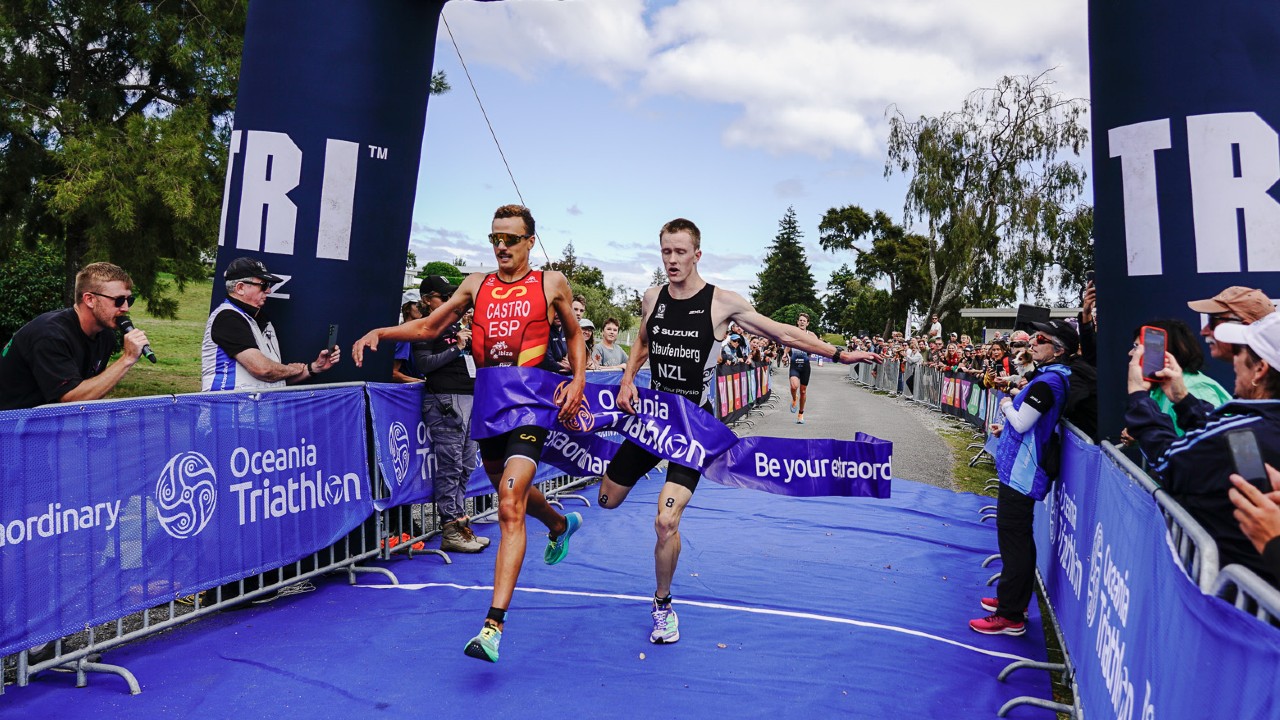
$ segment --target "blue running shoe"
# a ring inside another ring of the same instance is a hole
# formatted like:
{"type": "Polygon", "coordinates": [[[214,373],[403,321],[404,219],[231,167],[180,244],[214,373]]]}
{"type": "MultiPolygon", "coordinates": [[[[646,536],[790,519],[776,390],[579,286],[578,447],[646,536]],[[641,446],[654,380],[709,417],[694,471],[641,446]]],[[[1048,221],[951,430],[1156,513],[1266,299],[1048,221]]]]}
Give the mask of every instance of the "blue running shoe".
{"type": "Polygon", "coordinates": [[[676,614],[671,605],[660,606],[656,601],[652,607],[653,629],[649,638],[651,643],[658,644],[667,644],[674,643],[679,640],[678,619],[676,614]]]}
{"type": "Polygon", "coordinates": [[[478,659],[494,663],[498,661],[500,644],[502,632],[496,625],[490,622],[486,622],[480,634],[470,640],[464,649],[465,655],[478,659]]]}
{"type": "Polygon", "coordinates": [[[566,530],[556,538],[549,538],[547,547],[544,552],[544,560],[546,564],[551,565],[558,564],[568,553],[568,542],[571,536],[578,530],[582,523],[582,515],[576,511],[565,515],[567,525],[566,530]]]}

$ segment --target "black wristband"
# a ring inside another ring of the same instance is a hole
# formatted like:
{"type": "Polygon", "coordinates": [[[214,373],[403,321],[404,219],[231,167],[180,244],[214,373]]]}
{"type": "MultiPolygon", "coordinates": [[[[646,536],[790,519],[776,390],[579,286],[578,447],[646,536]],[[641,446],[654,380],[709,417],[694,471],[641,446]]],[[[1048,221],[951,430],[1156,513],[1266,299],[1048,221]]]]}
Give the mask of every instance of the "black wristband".
{"type": "Polygon", "coordinates": [[[311,363],[307,361],[306,368],[306,369],[309,375],[313,376],[316,374],[312,367],[311,363]]]}

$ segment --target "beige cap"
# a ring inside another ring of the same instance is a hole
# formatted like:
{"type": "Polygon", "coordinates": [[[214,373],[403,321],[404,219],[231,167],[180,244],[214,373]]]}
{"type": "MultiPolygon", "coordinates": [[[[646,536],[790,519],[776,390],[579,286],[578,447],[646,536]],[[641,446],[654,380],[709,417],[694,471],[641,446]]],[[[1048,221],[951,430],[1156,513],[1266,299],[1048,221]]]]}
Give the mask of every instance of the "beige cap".
{"type": "Polygon", "coordinates": [[[1188,302],[1188,307],[1197,312],[1209,314],[1234,313],[1246,323],[1252,323],[1275,311],[1275,305],[1262,291],[1241,286],[1231,286],[1210,299],[1188,302]]]}

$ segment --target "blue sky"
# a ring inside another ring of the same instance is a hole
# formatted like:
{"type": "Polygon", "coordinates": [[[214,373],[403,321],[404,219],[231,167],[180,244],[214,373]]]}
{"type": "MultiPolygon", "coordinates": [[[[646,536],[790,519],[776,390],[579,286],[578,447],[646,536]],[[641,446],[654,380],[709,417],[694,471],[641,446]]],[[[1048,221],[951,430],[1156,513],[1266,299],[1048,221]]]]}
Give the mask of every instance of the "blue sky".
{"type": "MultiPolygon", "coordinates": [[[[508,0],[500,3],[451,1],[444,10],[550,258],[556,259],[570,240],[582,262],[602,268],[607,281],[643,289],[658,266],[657,230],[668,219],[687,216],[703,229],[702,274],[713,282],[747,294],[787,207],[794,205],[820,291],[834,269],[853,255],[825,253],[818,245],[817,223],[828,208],[850,204],[885,210],[900,220],[905,182],[901,176],[884,179],[886,108],[896,104],[909,118],[958,108],[966,93],[1008,74],[1036,73],[1050,66],[1063,93],[1087,98],[1086,3],[1051,0],[1036,3],[968,0],[903,0],[889,4],[844,0],[568,0],[508,0]]],[[[485,238],[494,208],[517,198],[443,24],[436,50],[436,69],[446,71],[454,90],[430,101],[410,246],[421,262],[458,257],[484,264],[493,258],[485,238]]]]}

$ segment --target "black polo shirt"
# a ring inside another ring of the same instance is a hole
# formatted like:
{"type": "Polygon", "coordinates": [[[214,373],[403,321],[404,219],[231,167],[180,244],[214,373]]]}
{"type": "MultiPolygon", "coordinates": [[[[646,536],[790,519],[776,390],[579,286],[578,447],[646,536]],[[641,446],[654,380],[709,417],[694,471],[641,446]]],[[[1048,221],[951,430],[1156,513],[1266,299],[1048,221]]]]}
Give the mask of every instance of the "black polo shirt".
{"type": "Polygon", "coordinates": [[[103,330],[93,337],[85,336],[73,307],[42,314],[19,329],[0,354],[0,410],[19,409],[57,402],[85,380],[99,374],[104,370],[117,347],[116,332],[103,330]]]}

